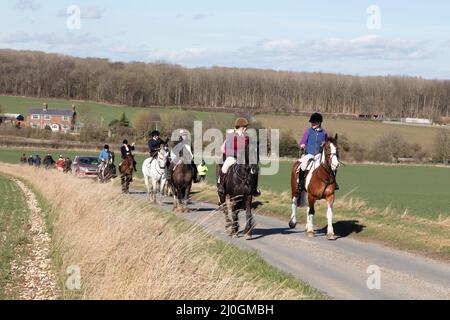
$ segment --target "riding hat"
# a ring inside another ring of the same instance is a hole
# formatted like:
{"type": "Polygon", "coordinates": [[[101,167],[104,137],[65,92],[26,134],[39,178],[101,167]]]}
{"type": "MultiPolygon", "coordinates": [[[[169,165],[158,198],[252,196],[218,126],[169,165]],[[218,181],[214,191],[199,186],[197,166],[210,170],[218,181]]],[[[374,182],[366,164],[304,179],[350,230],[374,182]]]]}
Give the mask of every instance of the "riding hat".
{"type": "Polygon", "coordinates": [[[152,137],[160,136],[160,132],[156,130],[154,132],[153,130],[150,134],[151,138],[152,137]]]}
{"type": "Polygon", "coordinates": [[[104,149],[109,150],[110,146],[109,148],[109,145],[106,144],[104,147],[104,149]]]}
{"type": "Polygon", "coordinates": [[[243,118],[238,118],[235,122],[235,126],[236,128],[247,127],[249,126],[249,123],[247,119],[243,118]]]}
{"type": "Polygon", "coordinates": [[[124,139],[126,140],[123,140],[123,144],[128,144],[128,140],[124,139]]]}
{"type": "Polygon", "coordinates": [[[323,116],[319,113],[313,113],[309,121],[311,123],[322,123],[323,121],[323,116]]]}

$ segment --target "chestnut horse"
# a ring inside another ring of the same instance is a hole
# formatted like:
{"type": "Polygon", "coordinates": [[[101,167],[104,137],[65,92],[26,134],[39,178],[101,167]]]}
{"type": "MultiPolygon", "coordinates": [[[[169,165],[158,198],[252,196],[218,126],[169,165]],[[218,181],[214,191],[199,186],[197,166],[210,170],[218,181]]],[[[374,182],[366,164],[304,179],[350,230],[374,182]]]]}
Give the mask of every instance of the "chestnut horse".
{"type": "Polygon", "coordinates": [[[129,186],[132,179],[133,174],[134,170],[133,166],[134,162],[134,157],[130,155],[128,155],[121,163],[119,166],[119,170],[121,179],[122,192],[125,193],[129,193],[129,186]]]}
{"type": "MultiPolygon", "coordinates": [[[[307,194],[308,205],[307,210],[307,216],[306,231],[309,237],[314,237],[314,230],[313,219],[315,212],[314,205],[317,200],[326,199],[328,208],[327,211],[327,240],[335,240],[333,225],[333,206],[335,199],[334,195],[336,183],[333,172],[340,166],[337,140],[338,140],[337,134],[335,138],[328,138],[324,144],[322,153],[314,162],[312,167],[307,174],[305,180],[305,187],[307,194]]],[[[292,208],[292,212],[291,219],[288,226],[293,229],[297,226],[296,213],[299,199],[303,195],[298,192],[297,184],[298,170],[301,163],[299,159],[293,166],[291,174],[292,208]]]]}

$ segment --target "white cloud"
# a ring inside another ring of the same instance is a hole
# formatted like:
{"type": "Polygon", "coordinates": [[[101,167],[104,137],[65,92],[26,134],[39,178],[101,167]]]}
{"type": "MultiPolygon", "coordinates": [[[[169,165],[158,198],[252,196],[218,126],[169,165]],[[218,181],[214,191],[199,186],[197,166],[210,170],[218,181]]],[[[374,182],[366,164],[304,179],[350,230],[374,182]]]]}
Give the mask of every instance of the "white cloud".
{"type": "MultiPolygon", "coordinates": [[[[91,7],[84,8],[80,7],[81,14],[81,18],[83,19],[87,19],[96,20],[101,19],[106,11],[106,9],[105,8],[91,7]]],[[[67,12],[67,8],[63,8],[58,11],[57,16],[59,18],[66,18],[70,16],[71,15],[67,12]]]]}
{"type": "Polygon", "coordinates": [[[40,9],[41,8],[41,4],[39,1],[35,0],[16,0],[14,6],[15,9],[21,11],[26,11],[28,10],[32,11],[36,11],[40,9]]]}
{"type": "Polygon", "coordinates": [[[76,35],[71,33],[67,33],[63,35],[58,35],[54,33],[38,33],[18,32],[13,33],[0,33],[0,43],[9,44],[16,44],[37,43],[46,45],[50,46],[67,45],[79,45],[93,43],[97,43],[102,40],[93,36],[88,33],[80,35],[76,35]]]}
{"type": "Polygon", "coordinates": [[[390,40],[378,35],[368,35],[351,39],[345,39],[333,38],[315,41],[297,41],[282,39],[265,40],[259,43],[256,49],[265,55],[304,58],[313,60],[327,58],[339,59],[352,58],[360,58],[376,60],[379,59],[388,60],[419,59],[427,57],[430,54],[423,44],[398,40],[390,40]]]}
{"type": "Polygon", "coordinates": [[[128,56],[134,60],[138,60],[144,58],[145,61],[154,61],[161,60],[174,63],[182,63],[189,60],[199,58],[207,54],[208,50],[205,48],[196,47],[194,48],[186,48],[177,50],[173,49],[153,49],[146,47],[133,48],[128,46],[121,45],[117,45],[110,48],[109,50],[115,53],[128,56]]]}
{"type": "Polygon", "coordinates": [[[195,20],[204,20],[209,17],[209,15],[204,13],[200,13],[196,14],[193,18],[195,20]]]}

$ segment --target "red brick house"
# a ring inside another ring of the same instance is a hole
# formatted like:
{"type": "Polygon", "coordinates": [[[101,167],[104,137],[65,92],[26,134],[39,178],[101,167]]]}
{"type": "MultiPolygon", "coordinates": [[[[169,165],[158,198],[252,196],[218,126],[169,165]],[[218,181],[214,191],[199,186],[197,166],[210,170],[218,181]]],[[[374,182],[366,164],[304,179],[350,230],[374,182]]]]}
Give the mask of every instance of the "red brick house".
{"type": "Polygon", "coordinates": [[[73,106],[72,110],[56,109],[49,109],[48,104],[44,104],[42,108],[30,108],[28,112],[27,120],[27,124],[29,128],[44,129],[49,126],[51,130],[55,132],[68,132],[73,131],[75,126],[77,113],[76,114],[75,106],[73,106]]]}

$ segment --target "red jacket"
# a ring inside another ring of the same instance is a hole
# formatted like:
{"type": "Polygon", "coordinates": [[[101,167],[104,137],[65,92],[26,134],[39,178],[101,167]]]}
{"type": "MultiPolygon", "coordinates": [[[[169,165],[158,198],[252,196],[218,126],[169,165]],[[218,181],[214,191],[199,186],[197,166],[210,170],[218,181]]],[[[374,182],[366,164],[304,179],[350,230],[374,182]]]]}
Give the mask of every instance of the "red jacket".
{"type": "Polygon", "coordinates": [[[225,142],[225,153],[226,157],[232,157],[237,158],[245,155],[245,150],[248,150],[249,142],[250,141],[249,136],[245,135],[241,136],[235,133],[232,134],[227,136],[227,138],[225,142]],[[240,154],[243,152],[244,154],[240,154]]]}

